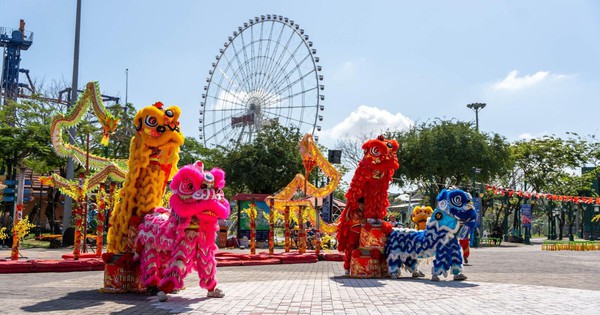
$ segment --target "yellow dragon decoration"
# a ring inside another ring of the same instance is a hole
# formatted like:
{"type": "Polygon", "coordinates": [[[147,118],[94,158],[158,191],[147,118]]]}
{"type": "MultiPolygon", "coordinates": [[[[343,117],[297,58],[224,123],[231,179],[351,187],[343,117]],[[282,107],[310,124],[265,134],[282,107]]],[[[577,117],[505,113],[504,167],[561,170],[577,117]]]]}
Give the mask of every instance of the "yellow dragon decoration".
{"type": "Polygon", "coordinates": [[[40,182],[44,185],[54,186],[77,202],[73,212],[76,224],[74,254],[75,259],[79,259],[81,240],[83,233],[84,210],[87,194],[109,177],[117,181],[124,181],[126,173],[123,161],[110,159],[94,155],[64,141],[63,130],[75,126],[81,122],[91,106],[103,130],[102,144],[107,146],[109,137],[118,126],[119,120],[106,109],[102,101],[100,92],[97,82],[89,82],[73,108],[67,115],[57,114],[52,120],[50,128],[51,142],[57,154],[62,157],[70,157],[80,165],[96,171],[93,175],[86,177],[82,174],[78,180],[69,180],[57,174],[45,177],[40,177],[40,182]]]}
{"type": "MultiPolygon", "coordinates": [[[[107,146],[109,137],[115,130],[118,126],[119,120],[105,108],[101,98],[99,87],[97,82],[89,82],[73,108],[67,115],[59,114],[53,117],[50,130],[51,142],[57,154],[62,157],[70,157],[81,166],[85,167],[87,158],[89,168],[98,172],[85,179],[86,194],[87,193],[109,177],[117,181],[124,181],[126,172],[125,160],[118,160],[101,157],[93,154],[89,154],[84,150],[63,140],[63,131],[80,123],[91,106],[93,111],[102,127],[103,135],[102,144],[107,146]]],[[[40,177],[41,184],[54,186],[70,197],[78,200],[79,194],[79,182],[76,180],[68,180],[56,174],[46,177],[40,177]]]]}
{"type": "Polygon", "coordinates": [[[330,179],[329,183],[324,187],[318,188],[307,181],[305,175],[301,174],[297,174],[293,180],[283,189],[276,195],[268,197],[268,199],[273,199],[273,206],[276,212],[284,215],[286,207],[290,210],[290,215],[292,220],[297,222],[298,220],[296,213],[299,209],[305,209],[305,213],[309,222],[311,222],[312,226],[316,226],[316,220],[318,219],[322,231],[329,235],[334,234],[337,230],[337,223],[328,224],[321,218],[316,216],[316,212],[310,199],[311,197],[318,198],[324,197],[332,193],[337,187],[341,179],[341,175],[337,169],[332,165],[328,161],[322,154],[315,143],[311,134],[305,134],[299,145],[303,163],[307,169],[307,176],[315,165],[330,179]],[[305,195],[307,197],[300,200],[293,200],[294,195],[300,190],[305,190],[305,195]]]}

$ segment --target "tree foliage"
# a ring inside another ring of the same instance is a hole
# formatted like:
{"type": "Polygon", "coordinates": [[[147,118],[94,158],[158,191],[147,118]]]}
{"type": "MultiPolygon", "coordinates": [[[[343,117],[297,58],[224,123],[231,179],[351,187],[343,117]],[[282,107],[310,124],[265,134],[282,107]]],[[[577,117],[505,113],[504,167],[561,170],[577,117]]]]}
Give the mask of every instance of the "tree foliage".
{"type": "Polygon", "coordinates": [[[543,136],[545,137],[515,142],[511,147],[511,153],[515,162],[515,168],[518,178],[513,186],[520,185],[523,190],[541,192],[547,191],[551,187],[562,186],[562,180],[567,174],[568,169],[574,169],[579,167],[585,162],[584,153],[584,143],[574,139],[564,139],[553,136],[543,136]]]}
{"type": "Polygon", "coordinates": [[[298,146],[301,136],[297,129],[274,124],[263,127],[252,143],[235,145],[229,148],[222,148],[222,157],[215,153],[213,157],[218,166],[226,171],[226,178],[230,196],[239,193],[257,193],[272,194],[283,188],[293,179],[296,174],[304,172],[298,146]]]}
{"type": "Polygon", "coordinates": [[[436,121],[415,126],[407,131],[388,135],[397,139],[401,146],[399,153],[400,168],[396,171],[395,178],[399,178],[402,183],[408,181],[424,183],[434,183],[438,190],[445,186],[451,186],[466,187],[471,186],[471,181],[474,175],[478,182],[489,182],[492,178],[504,175],[510,169],[511,163],[508,144],[503,137],[497,134],[483,134],[476,131],[470,123],[444,120],[436,120],[436,121]],[[477,168],[481,171],[476,175],[473,168],[477,168]]]}
{"type": "Polygon", "coordinates": [[[217,166],[219,165],[218,158],[223,155],[218,150],[206,148],[197,140],[193,137],[186,137],[184,143],[181,147],[179,154],[179,158],[178,167],[180,168],[186,165],[192,164],[199,160],[200,160],[208,167],[217,166]]]}
{"type": "Polygon", "coordinates": [[[23,166],[27,163],[31,166],[38,166],[42,169],[46,169],[58,167],[64,163],[64,159],[59,158],[55,153],[51,145],[49,127],[51,117],[56,113],[55,108],[44,102],[37,101],[35,100],[25,100],[19,103],[11,101],[1,107],[0,112],[0,159],[7,172],[7,177],[13,177],[15,168],[23,166]]]}

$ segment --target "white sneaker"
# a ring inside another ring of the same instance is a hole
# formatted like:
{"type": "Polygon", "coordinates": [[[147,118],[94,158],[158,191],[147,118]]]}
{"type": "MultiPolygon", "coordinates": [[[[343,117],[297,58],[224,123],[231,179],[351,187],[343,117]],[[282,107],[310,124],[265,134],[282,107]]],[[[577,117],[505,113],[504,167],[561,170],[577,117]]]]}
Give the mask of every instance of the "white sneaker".
{"type": "Polygon", "coordinates": [[[440,278],[436,275],[432,275],[431,281],[438,282],[440,281],[440,278]]]}
{"type": "Polygon", "coordinates": [[[157,294],[158,299],[160,302],[164,302],[168,300],[168,297],[166,293],[162,291],[159,291],[157,294]]]}
{"type": "Polygon", "coordinates": [[[453,280],[456,281],[462,281],[467,279],[467,276],[463,275],[465,274],[460,274],[458,275],[454,275],[453,280]]]}
{"type": "Polygon", "coordinates": [[[221,289],[217,288],[216,288],[212,291],[208,291],[207,296],[208,297],[219,298],[223,298],[225,295],[221,289]]]}

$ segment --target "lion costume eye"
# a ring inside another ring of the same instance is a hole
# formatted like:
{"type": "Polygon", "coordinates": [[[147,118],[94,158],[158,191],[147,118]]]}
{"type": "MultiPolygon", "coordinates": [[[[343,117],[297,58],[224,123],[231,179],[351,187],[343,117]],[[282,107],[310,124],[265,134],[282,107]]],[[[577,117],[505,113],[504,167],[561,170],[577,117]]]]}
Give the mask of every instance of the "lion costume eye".
{"type": "Polygon", "coordinates": [[[158,122],[156,117],[152,116],[146,116],[144,123],[149,127],[154,127],[158,125],[158,122]]]}
{"type": "Polygon", "coordinates": [[[370,150],[370,154],[374,156],[379,156],[381,153],[378,148],[374,147],[373,146],[370,150]]]}
{"type": "Polygon", "coordinates": [[[179,189],[179,193],[182,194],[193,194],[194,192],[194,185],[191,179],[187,178],[184,178],[180,184],[179,189]]]}
{"type": "Polygon", "coordinates": [[[459,195],[452,197],[451,202],[454,206],[458,207],[462,206],[462,199],[460,195],[459,195]]]}

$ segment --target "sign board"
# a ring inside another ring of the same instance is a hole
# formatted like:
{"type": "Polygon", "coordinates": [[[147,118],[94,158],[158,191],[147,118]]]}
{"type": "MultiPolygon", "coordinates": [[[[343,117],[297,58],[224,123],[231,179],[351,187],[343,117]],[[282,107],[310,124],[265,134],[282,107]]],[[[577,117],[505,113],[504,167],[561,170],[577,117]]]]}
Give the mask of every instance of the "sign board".
{"type": "Polygon", "coordinates": [[[5,180],[4,183],[6,186],[13,187],[16,185],[16,181],[14,180],[5,180]]]}
{"type": "Polygon", "coordinates": [[[247,215],[244,210],[249,208],[253,203],[256,207],[257,215],[255,222],[256,226],[256,237],[257,241],[262,241],[268,238],[269,225],[268,221],[263,213],[268,216],[270,210],[268,206],[264,201],[252,200],[238,200],[239,213],[238,228],[238,234],[239,238],[246,236],[249,240],[250,236],[250,221],[247,215]]]}
{"type": "MultiPolygon", "coordinates": [[[[18,190],[15,188],[6,188],[3,190],[3,194],[8,195],[12,195],[16,194],[18,190]]],[[[24,189],[24,196],[31,195],[32,191],[31,189],[24,189]]]]}
{"type": "Polygon", "coordinates": [[[250,230],[250,221],[247,215],[243,210],[250,208],[251,203],[254,203],[257,209],[257,217],[255,221],[257,231],[262,230],[269,230],[269,223],[263,214],[263,211],[267,216],[269,213],[269,208],[264,201],[237,201],[240,208],[240,223],[239,228],[242,230],[250,230]]]}
{"type": "MultiPolygon", "coordinates": [[[[10,195],[12,196],[2,196],[2,202],[15,202],[16,200],[16,196],[14,195],[10,195]]],[[[29,195],[25,195],[27,196],[23,196],[23,202],[27,202],[31,201],[31,196],[29,195]]]]}
{"type": "Polygon", "coordinates": [[[3,196],[2,201],[3,202],[14,202],[16,198],[13,194],[12,196],[3,196]]]}
{"type": "Polygon", "coordinates": [[[523,227],[531,228],[532,214],[531,204],[523,204],[520,209],[521,215],[521,223],[523,227]]]}
{"type": "Polygon", "coordinates": [[[323,201],[321,213],[321,216],[324,221],[330,223],[331,221],[331,200],[330,196],[332,195],[328,195],[324,197],[323,196],[323,201]]]}
{"type": "Polygon", "coordinates": [[[477,222],[480,227],[481,225],[481,203],[481,198],[479,197],[473,197],[472,200],[474,207],[477,213],[477,222]]]}

